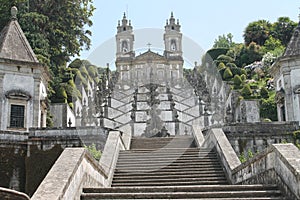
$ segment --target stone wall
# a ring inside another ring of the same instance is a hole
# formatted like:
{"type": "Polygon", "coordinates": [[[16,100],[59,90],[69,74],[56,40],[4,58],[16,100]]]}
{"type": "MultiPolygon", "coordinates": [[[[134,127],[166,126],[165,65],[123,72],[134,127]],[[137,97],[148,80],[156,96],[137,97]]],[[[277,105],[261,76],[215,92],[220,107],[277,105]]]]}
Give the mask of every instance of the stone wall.
{"type": "MultiPolygon", "coordinates": [[[[254,154],[262,151],[272,144],[285,143],[291,142],[292,143],[296,143],[296,139],[293,135],[292,132],[299,130],[298,122],[258,122],[256,123],[234,123],[223,126],[219,126],[224,132],[233,148],[238,155],[244,154],[247,157],[248,152],[252,152],[254,154]]],[[[202,134],[206,135],[208,133],[209,129],[205,129],[202,134]]]]}
{"type": "Polygon", "coordinates": [[[74,113],[67,103],[56,103],[50,105],[50,111],[53,115],[53,123],[54,127],[75,127],[75,123],[76,123],[75,119],[75,115],[74,113]],[[69,124],[70,123],[72,124],[69,124]]]}
{"type": "Polygon", "coordinates": [[[86,145],[96,144],[97,148],[103,150],[108,134],[108,130],[97,127],[83,127],[79,128],[69,128],[65,129],[61,128],[47,129],[30,129],[29,133],[23,133],[7,131],[0,131],[0,157],[1,155],[0,164],[0,187],[3,187],[17,190],[26,193],[30,196],[34,193],[37,188],[64,149],[68,147],[82,147],[86,145]]]}

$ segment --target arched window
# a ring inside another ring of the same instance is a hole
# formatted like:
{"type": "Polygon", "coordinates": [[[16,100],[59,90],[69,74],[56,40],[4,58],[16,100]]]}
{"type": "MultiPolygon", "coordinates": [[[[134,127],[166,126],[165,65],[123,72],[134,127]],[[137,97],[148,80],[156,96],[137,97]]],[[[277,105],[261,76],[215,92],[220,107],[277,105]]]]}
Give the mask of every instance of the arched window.
{"type": "Polygon", "coordinates": [[[25,92],[23,91],[18,90],[14,90],[7,92],[5,95],[8,100],[9,104],[8,111],[9,109],[8,122],[7,126],[10,128],[18,128],[16,129],[22,128],[26,128],[25,123],[26,125],[26,115],[27,103],[31,98],[31,96],[25,92]]]}
{"type": "Polygon", "coordinates": [[[128,45],[127,41],[122,41],[121,49],[123,53],[124,51],[124,53],[128,52],[128,45]]]}
{"type": "Polygon", "coordinates": [[[177,46],[176,41],[177,40],[173,39],[171,41],[171,49],[172,51],[176,51],[177,50],[177,46]]]}

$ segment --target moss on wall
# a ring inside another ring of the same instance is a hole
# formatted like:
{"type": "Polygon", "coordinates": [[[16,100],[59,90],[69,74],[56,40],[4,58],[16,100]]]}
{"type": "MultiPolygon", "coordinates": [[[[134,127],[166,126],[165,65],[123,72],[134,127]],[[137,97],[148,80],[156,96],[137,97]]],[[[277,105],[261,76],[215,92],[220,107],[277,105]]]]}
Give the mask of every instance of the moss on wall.
{"type": "Polygon", "coordinates": [[[47,174],[61,153],[62,153],[63,149],[60,145],[56,145],[51,148],[52,149],[47,150],[43,150],[39,149],[36,145],[31,145],[30,148],[30,156],[26,158],[25,162],[26,166],[26,193],[31,197],[47,174]]]}
{"type": "Polygon", "coordinates": [[[26,181],[25,172],[25,162],[26,150],[27,149],[17,145],[9,146],[8,145],[4,147],[0,147],[0,181],[0,187],[2,187],[14,189],[23,192],[25,192],[25,179],[26,181]],[[14,178],[14,182],[12,182],[13,176],[14,178]]]}

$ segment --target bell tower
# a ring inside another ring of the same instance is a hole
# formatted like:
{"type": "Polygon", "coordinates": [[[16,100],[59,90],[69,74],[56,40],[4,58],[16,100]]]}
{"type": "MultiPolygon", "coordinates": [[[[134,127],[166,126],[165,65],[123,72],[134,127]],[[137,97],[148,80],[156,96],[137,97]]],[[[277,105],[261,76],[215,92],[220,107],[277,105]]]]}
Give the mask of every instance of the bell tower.
{"type": "Polygon", "coordinates": [[[165,27],[164,39],[165,49],[165,56],[170,57],[182,57],[182,34],[180,31],[180,26],[179,21],[177,18],[177,23],[174,21],[176,21],[173,15],[173,12],[171,12],[171,16],[169,20],[167,19],[165,27]]]}
{"type": "Polygon", "coordinates": [[[124,12],[123,18],[121,22],[120,21],[118,22],[116,38],[116,55],[117,59],[119,58],[134,57],[134,53],[133,49],[134,41],[133,27],[131,25],[131,21],[126,19],[126,15],[124,12]]]}

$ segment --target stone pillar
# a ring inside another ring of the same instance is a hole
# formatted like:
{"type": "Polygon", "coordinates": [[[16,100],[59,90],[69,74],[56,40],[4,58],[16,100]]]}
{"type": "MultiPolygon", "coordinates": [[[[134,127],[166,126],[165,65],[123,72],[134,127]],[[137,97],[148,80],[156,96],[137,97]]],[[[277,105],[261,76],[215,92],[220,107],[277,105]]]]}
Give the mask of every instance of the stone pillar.
{"type": "Polygon", "coordinates": [[[286,121],[291,121],[295,120],[294,117],[293,100],[293,93],[291,83],[291,77],[290,70],[287,66],[283,68],[283,79],[284,83],[285,97],[285,105],[286,121]]]}
{"type": "Polygon", "coordinates": [[[29,107],[32,107],[27,109],[32,109],[32,111],[31,116],[26,116],[28,120],[29,119],[31,118],[31,124],[29,120],[29,124],[27,123],[30,126],[26,128],[35,127],[39,127],[40,123],[40,110],[41,112],[40,103],[40,86],[41,80],[39,76],[40,76],[39,74],[35,74],[34,77],[34,91],[33,96],[31,102],[32,100],[32,105],[29,107]]]}
{"type": "MultiPolygon", "coordinates": [[[[2,73],[0,73],[0,110],[3,110],[3,102],[5,97],[3,93],[4,92],[3,90],[3,86],[4,74],[2,73]]],[[[1,129],[2,125],[3,121],[2,123],[4,117],[3,114],[5,113],[1,112],[0,115],[0,131],[2,128],[1,129]]]]}

